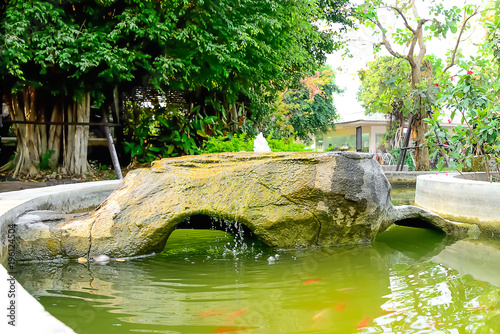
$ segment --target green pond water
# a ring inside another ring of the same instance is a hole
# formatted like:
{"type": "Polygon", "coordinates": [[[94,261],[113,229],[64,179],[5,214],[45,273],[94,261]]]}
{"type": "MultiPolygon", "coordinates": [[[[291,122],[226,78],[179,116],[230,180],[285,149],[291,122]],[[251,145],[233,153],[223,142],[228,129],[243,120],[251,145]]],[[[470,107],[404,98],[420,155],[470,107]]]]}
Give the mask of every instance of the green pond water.
{"type": "Polygon", "coordinates": [[[105,265],[93,263],[61,262],[30,263],[19,266],[18,280],[49,312],[79,333],[99,334],[124,333],[500,333],[500,242],[465,240],[453,242],[436,230],[394,226],[378,236],[374,244],[295,250],[272,250],[252,239],[222,231],[179,229],[172,234],[163,253],[147,257],[128,259],[124,262],[112,261],[105,265]]]}
{"type": "Polygon", "coordinates": [[[391,191],[391,195],[392,203],[395,205],[412,205],[414,204],[415,196],[415,185],[393,185],[391,191]]]}

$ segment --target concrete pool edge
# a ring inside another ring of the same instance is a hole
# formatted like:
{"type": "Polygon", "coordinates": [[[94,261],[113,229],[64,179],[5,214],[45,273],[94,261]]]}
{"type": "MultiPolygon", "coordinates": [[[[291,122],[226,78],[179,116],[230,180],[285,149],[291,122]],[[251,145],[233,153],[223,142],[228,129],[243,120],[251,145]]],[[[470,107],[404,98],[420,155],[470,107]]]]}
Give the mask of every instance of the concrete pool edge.
{"type": "Polygon", "coordinates": [[[409,185],[415,186],[418,177],[422,175],[427,175],[446,174],[446,172],[426,171],[392,171],[384,170],[384,173],[389,182],[394,186],[409,185]]]}
{"type": "Polygon", "coordinates": [[[0,323],[0,332],[19,333],[33,332],[54,333],[75,333],[73,330],[47,312],[42,305],[17,282],[15,282],[15,298],[7,300],[10,287],[9,279],[11,275],[4,266],[8,266],[7,255],[8,241],[8,225],[25,212],[43,209],[56,209],[60,211],[88,208],[102,203],[119,184],[121,180],[112,180],[70,184],[0,193],[0,234],[1,238],[0,249],[0,273],[1,281],[0,286],[2,297],[0,301],[7,306],[13,300],[17,309],[17,314],[15,326],[9,325],[9,318],[5,317],[0,323]]]}
{"type": "Polygon", "coordinates": [[[459,173],[451,172],[428,175],[422,175],[417,177],[415,196],[415,205],[434,212],[444,218],[451,220],[474,224],[478,226],[482,233],[494,235],[500,235],[500,217],[498,214],[498,207],[500,204],[500,183],[491,183],[484,181],[470,180],[462,178],[459,173]]]}

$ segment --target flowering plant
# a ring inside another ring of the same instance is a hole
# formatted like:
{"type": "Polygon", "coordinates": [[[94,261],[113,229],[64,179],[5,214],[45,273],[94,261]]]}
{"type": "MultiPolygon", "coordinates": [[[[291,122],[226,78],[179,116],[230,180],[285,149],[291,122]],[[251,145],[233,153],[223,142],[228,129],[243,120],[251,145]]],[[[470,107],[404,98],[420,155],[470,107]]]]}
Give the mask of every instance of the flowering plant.
{"type": "MultiPolygon", "coordinates": [[[[474,64],[461,62],[462,73],[457,75],[458,79],[455,85],[451,84],[444,89],[438,102],[442,103],[444,107],[451,111],[451,120],[458,114],[461,115],[461,124],[455,127],[451,133],[439,127],[439,114],[437,113],[431,118],[426,119],[429,125],[429,130],[426,134],[426,138],[432,157],[439,157],[438,168],[442,169],[446,162],[453,168],[461,172],[465,167],[471,168],[475,159],[485,171],[489,181],[499,180],[490,171],[495,170],[500,176],[500,107],[498,97],[499,84],[497,79],[489,77],[487,73],[469,69],[474,64]],[[437,136],[444,145],[440,145],[437,136]]],[[[481,65],[481,60],[477,59],[475,65],[481,65]]]]}

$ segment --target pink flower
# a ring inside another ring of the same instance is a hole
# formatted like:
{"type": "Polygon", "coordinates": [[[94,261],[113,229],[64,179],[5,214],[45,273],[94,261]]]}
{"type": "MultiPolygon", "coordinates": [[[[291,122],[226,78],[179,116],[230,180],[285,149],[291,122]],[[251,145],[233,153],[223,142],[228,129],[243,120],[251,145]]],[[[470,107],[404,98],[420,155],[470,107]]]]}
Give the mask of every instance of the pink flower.
{"type": "Polygon", "coordinates": [[[454,77],[452,76],[451,76],[450,79],[452,82],[454,77]]]}
{"type": "Polygon", "coordinates": [[[468,75],[472,75],[473,73],[473,71],[469,70],[467,72],[468,75]]]}
{"type": "Polygon", "coordinates": [[[479,116],[476,116],[476,119],[479,119],[479,116]]]}
{"type": "Polygon", "coordinates": [[[451,119],[448,119],[448,123],[451,124],[452,123],[451,119]]]}
{"type": "Polygon", "coordinates": [[[439,86],[438,83],[433,84],[437,87],[439,86]]]}

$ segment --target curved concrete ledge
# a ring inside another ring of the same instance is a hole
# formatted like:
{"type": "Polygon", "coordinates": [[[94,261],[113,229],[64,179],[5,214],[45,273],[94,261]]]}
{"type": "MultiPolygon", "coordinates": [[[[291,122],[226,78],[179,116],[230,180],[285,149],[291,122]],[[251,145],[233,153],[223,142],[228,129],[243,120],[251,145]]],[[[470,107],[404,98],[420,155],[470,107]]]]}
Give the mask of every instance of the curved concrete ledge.
{"type": "Polygon", "coordinates": [[[122,181],[118,180],[101,181],[61,185],[55,186],[0,193],[0,263],[5,263],[6,257],[7,235],[8,225],[15,221],[18,217],[26,212],[36,210],[54,210],[63,213],[80,210],[101,204],[118,185],[122,181]]]}
{"type": "MultiPolygon", "coordinates": [[[[104,201],[120,182],[119,180],[113,180],[63,185],[1,193],[0,198],[0,234],[1,238],[0,257],[0,279],[0,290],[3,296],[0,300],[2,305],[8,305],[7,294],[10,275],[4,267],[7,261],[8,232],[8,225],[25,212],[42,209],[49,210],[56,210],[60,212],[65,212],[83,209],[98,205],[104,201]]],[[[20,284],[16,282],[16,307],[18,308],[15,327],[7,323],[8,318],[0,322],[0,333],[44,333],[67,334],[74,333],[74,331],[47,312],[40,303],[25,290],[20,284]]]]}
{"type": "Polygon", "coordinates": [[[425,175],[419,176],[417,180],[415,198],[415,204],[420,207],[430,210],[447,219],[467,223],[472,223],[478,226],[483,234],[496,235],[500,235],[500,183],[494,183],[465,179],[458,173],[439,173],[441,174],[425,175]]]}

